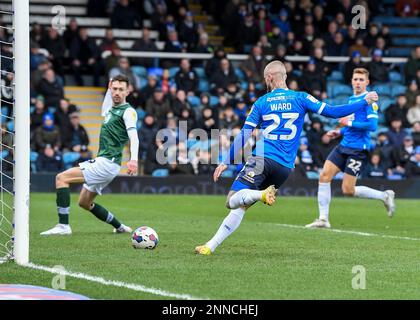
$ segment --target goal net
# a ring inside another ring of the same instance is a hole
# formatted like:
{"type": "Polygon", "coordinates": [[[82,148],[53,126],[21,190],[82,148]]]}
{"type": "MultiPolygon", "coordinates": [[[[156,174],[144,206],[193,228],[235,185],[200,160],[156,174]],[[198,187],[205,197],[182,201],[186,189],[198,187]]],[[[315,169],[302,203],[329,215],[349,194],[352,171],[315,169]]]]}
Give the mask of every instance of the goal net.
{"type": "Polygon", "coordinates": [[[29,114],[30,110],[29,79],[29,1],[3,1],[0,5],[0,100],[1,104],[0,117],[1,130],[0,141],[0,263],[13,259],[22,264],[27,263],[29,258],[29,178],[30,147],[29,142],[30,131],[29,114]]]}

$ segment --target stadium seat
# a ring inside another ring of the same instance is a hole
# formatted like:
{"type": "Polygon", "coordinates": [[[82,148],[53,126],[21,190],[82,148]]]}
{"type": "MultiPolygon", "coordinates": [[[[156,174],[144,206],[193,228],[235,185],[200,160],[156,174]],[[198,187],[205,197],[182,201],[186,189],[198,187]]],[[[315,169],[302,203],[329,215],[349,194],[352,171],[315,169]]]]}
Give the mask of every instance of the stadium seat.
{"type": "Polygon", "coordinates": [[[346,103],[348,103],[349,96],[347,95],[340,95],[338,96],[333,99],[334,103],[334,105],[348,104],[346,103]]]}
{"type": "Polygon", "coordinates": [[[7,125],[7,129],[8,131],[13,133],[14,131],[14,122],[12,121],[8,121],[6,127],[7,125]]]}
{"type": "Polygon", "coordinates": [[[31,171],[35,173],[37,172],[36,162],[38,158],[38,153],[34,151],[31,151],[30,154],[30,161],[31,171]]]}
{"type": "Polygon", "coordinates": [[[153,171],[152,174],[153,177],[167,177],[169,174],[169,170],[167,169],[157,169],[153,171]]]}
{"type": "Polygon", "coordinates": [[[392,40],[392,44],[398,46],[419,46],[420,44],[420,38],[416,37],[412,38],[410,38],[394,37],[392,40]]]}
{"type": "Polygon", "coordinates": [[[200,105],[200,98],[196,96],[188,96],[187,101],[188,99],[188,101],[192,108],[197,107],[200,105]]]}
{"type": "Polygon", "coordinates": [[[199,86],[198,90],[201,92],[208,92],[210,88],[209,82],[206,80],[202,79],[201,78],[199,82],[199,86]]]}
{"type": "Polygon", "coordinates": [[[4,150],[0,152],[0,159],[2,159],[6,158],[9,154],[9,150],[4,150]]]}
{"type": "Polygon", "coordinates": [[[241,69],[237,67],[238,68],[234,68],[235,73],[238,78],[241,82],[245,80],[246,80],[246,76],[245,75],[241,69]]]}
{"type": "Polygon", "coordinates": [[[344,95],[351,96],[353,93],[351,86],[342,84],[339,84],[332,87],[332,97],[335,97],[340,95],[344,95]]]}
{"type": "Polygon", "coordinates": [[[179,70],[181,68],[177,67],[172,67],[170,68],[169,69],[169,78],[172,79],[174,78],[176,74],[179,70]]]}
{"type": "Polygon", "coordinates": [[[142,66],[132,66],[131,69],[133,73],[137,76],[141,78],[146,78],[148,74],[148,72],[146,68],[142,66]]]}
{"type": "Polygon", "coordinates": [[[164,70],[162,68],[156,67],[152,67],[147,69],[147,76],[154,76],[160,78],[164,75],[163,74],[164,70]]]}
{"type": "Polygon", "coordinates": [[[32,114],[34,112],[35,108],[34,104],[33,106],[32,104],[30,107],[30,113],[32,114]]]}
{"type": "Polygon", "coordinates": [[[248,82],[246,81],[241,81],[240,85],[242,90],[246,91],[248,87],[248,82]]]}
{"type": "Polygon", "coordinates": [[[138,120],[141,121],[143,120],[146,114],[146,112],[141,108],[137,108],[139,109],[136,109],[138,120]]]}
{"type": "Polygon", "coordinates": [[[391,47],[389,50],[389,55],[393,57],[405,57],[410,56],[412,49],[413,48],[407,47],[391,47]]]}
{"type": "Polygon", "coordinates": [[[384,98],[380,97],[378,104],[381,111],[383,112],[395,101],[392,99],[388,98],[384,98]]]}
{"type": "Polygon", "coordinates": [[[54,114],[56,110],[56,107],[52,106],[50,106],[47,108],[49,113],[54,114]]]}
{"type": "Polygon", "coordinates": [[[206,77],[204,68],[200,67],[198,67],[194,68],[194,69],[200,79],[205,79],[206,77]]]}
{"type": "Polygon", "coordinates": [[[75,162],[80,159],[80,153],[76,152],[67,152],[63,154],[63,160],[65,169],[68,169],[72,167],[74,163],[75,162]]]}
{"type": "Polygon", "coordinates": [[[308,179],[318,180],[319,178],[319,173],[314,171],[310,171],[306,172],[306,175],[308,179]]]}
{"type": "Polygon", "coordinates": [[[377,92],[380,96],[384,94],[390,94],[391,90],[391,84],[389,83],[378,83],[374,85],[373,84],[372,90],[377,92]]]}
{"type": "Polygon", "coordinates": [[[339,81],[340,82],[344,81],[344,78],[342,73],[338,71],[332,71],[331,75],[327,77],[327,80],[339,81]]]}
{"type": "Polygon", "coordinates": [[[9,108],[5,106],[4,106],[2,107],[1,108],[1,114],[4,115],[8,116],[9,108]]]}
{"type": "Polygon", "coordinates": [[[390,81],[394,83],[402,83],[403,80],[402,77],[401,73],[393,71],[392,70],[389,74],[390,81]]]}
{"type": "Polygon", "coordinates": [[[212,96],[214,95],[210,96],[210,101],[209,103],[211,107],[212,107],[218,104],[219,102],[219,100],[217,96],[212,96]]]}
{"type": "Polygon", "coordinates": [[[394,84],[396,85],[392,85],[391,90],[391,96],[394,98],[399,95],[401,94],[405,94],[406,90],[407,90],[406,86],[398,84],[394,84]]]}

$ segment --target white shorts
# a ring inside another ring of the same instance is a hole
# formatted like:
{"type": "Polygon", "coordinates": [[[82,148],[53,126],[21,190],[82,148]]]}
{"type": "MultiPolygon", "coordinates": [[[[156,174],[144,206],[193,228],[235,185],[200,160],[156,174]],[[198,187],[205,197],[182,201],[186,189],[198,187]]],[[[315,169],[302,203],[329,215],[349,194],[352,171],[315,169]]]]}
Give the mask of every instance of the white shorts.
{"type": "Polygon", "coordinates": [[[102,190],[118,175],[121,167],[117,164],[103,157],[99,157],[94,159],[79,163],[79,167],[81,168],[85,181],[84,188],[91,192],[95,192],[100,195],[102,194],[102,190]]]}

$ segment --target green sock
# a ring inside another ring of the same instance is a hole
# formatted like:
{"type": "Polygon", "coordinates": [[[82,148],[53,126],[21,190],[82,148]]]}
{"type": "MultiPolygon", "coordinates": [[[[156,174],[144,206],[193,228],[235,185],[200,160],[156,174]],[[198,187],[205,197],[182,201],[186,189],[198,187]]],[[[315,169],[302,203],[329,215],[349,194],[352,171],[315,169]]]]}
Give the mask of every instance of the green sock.
{"type": "Polygon", "coordinates": [[[94,207],[90,210],[98,219],[112,225],[114,228],[118,229],[121,225],[121,223],[115,218],[113,214],[106,209],[100,205],[96,203],[94,203],[94,207]]]}
{"type": "Polygon", "coordinates": [[[69,220],[70,198],[70,190],[67,186],[67,188],[60,188],[56,190],[56,202],[58,211],[59,221],[60,224],[69,224],[69,220]]]}

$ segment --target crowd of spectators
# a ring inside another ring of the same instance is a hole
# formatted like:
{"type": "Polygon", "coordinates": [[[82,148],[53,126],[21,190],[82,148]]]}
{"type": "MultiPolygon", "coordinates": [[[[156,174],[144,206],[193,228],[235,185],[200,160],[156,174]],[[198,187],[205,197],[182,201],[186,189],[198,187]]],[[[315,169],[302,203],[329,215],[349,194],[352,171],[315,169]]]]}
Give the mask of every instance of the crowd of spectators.
{"type": "MultiPolygon", "coordinates": [[[[162,150],[164,141],[156,140],[156,133],[163,128],[169,136],[179,134],[179,120],[186,121],[188,132],[195,128],[203,129],[210,137],[211,129],[225,129],[227,133],[219,138],[219,153],[227,152],[232,137],[239,131],[254,101],[265,92],[262,75],[265,65],[275,59],[284,62],[288,73],[287,83],[290,89],[306,91],[321,99],[335,98],[327,95],[327,79],[333,71],[342,71],[345,82],[349,84],[353,68],[364,67],[369,69],[371,84],[388,83],[390,71],[400,71],[397,66],[383,63],[382,58],[389,56],[390,26],[372,23],[372,17],[385,9],[376,1],[323,0],[287,1],[201,1],[202,7],[218,25],[224,38],[224,46],[233,47],[236,53],[247,53],[249,58],[239,63],[230,60],[222,47],[213,47],[210,43],[205,23],[197,23],[187,0],[102,1],[88,0],[88,15],[94,17],[110,17],[111,24],[100,44],[89,36],[87,28],[78,26],[76,19],[71,20],[64,33],[60,34],[52,28],[33,23],[31,32],[31,103],[33,110],[31,118],[32,150],[38,153],[37,170],[59,171],[67,162],[63,158],[65,154],[77,154],[73,163],[90,156],[88,149],[89,139],[85,130],[79,122],[79,110],[64,97],[65,74],[72,75],[77,85],[84,85],[84,74],[92,75],[94,85],[102,85],[101,76],[108,78],[121,73],[130,78],[132,94],[127,99],[139,112],[140,158],[144,163],[144,174],[151,174],[158,168],[168,169],[171,174],[181,173],[206,174],[213,168],[207,162],[213,155],[205,148],[190,148],[194,145],[213,144],[213,139],[198,143],[188,140],[184,143],[175,139],[174,149],[179,151],[170,155],[178,164],[162,165],[156,161],[156,153],[162,150]],[[164,42],[163,52],[183,52],[210,53],[214,56],[210,60],[161,59],[157,65],[153,58],[127,58],[122,55],[112,29],[134,29],[142,31],[142,37],[134,42],[131,49],[135,51],[159,51],[155,40],[164,42]],[[366,7],[367,29],[353,29],[351,8],[355,3],[366,7]],[[351,60],[344,64],[328,63],[323,59],[326,55],[349,56],[351,60]],[[289,62],[285,56],[310,55],[309,62],[289,62]],[[153,71],[142,78],[133,70],[132,66],[141,66],[153,71]],[[362,57],[372,57],[372,63],[362,63],[362,57]],[[151,30],[158,30],[158,39],[152,39],[151,30]],[[170,74],[173,67],[180,67],[176,73],[170,74]],[[101,57],[104,51],[111,52],[106,58],[101,57]],[[209,84],[206,88],[201,86],[203,79],[209,84]],[[150,25],[145,27],[144,21],[149,21],[150,25]]],[[[392,105],[385,110],[383,128],[373,140],[370,161],[364,177],[410,177],[420,174],[420,52],[418,46],[401,72],[408,92],[397,97],[392,105]]],[[[324,122],[311,115],[306,120],[305,132],[296,161],[295,175],[307,176],[308,171],[319,171],[329,152],[339,142],[328,138],[324,122]]],[[[400,12],[402,0],[397,2],[396,13],[408,17],[418,10],[414,5],[406,4],[400,12]]],[[[13,80],[8,73],[1,79],[6,87],[13,80]]],[[[0,28],[0,40],[8,41],[7,34],[0,28]]],[[[10,55],[7,46],[2,46],[2,55],[10,55]]],[[[7,61],[2,60],[2,65],[7,66],[7,61]]]]}

